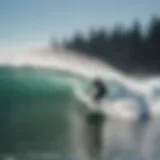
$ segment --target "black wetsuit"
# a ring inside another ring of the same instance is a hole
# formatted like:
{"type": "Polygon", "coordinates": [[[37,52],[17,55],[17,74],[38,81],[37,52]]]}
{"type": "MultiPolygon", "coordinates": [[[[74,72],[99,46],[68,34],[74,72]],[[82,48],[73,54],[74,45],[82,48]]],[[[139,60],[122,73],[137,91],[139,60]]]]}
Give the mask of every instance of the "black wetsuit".
{"type": "Polygon", "coordinates": [[[104,84],[100,79],[96,79],[93,83],[93,85],[96,89],[96,92],[93,98],[94,98],[95,101],[99,101],[103,98],[105,98],[103,97],[107,94],[107,90],[104,84]]]}

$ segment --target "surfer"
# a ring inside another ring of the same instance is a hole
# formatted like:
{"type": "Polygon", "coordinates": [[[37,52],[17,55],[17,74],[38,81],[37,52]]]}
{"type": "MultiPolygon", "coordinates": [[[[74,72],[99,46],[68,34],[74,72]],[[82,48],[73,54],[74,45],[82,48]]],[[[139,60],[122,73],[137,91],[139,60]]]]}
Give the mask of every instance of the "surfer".
{"type": "MultiPolygon", "coordinates": [[[[89,112],[87,116],[86,130],[87,136],[89,140],[87,144],[89,151],[92,157],[90,158],[92,159],[96,157],[96,159],[99,159],[103,145],[103,129],[105,122],[105,118],[106,120],[105,114],[100,110],[92,110],[94,111],[89,112]]],[[[99,104],[104,97],[106,96],[107,92],[108,92],[106,87],[103,81],[99,78],[95,78],[92,82],[92,86],[94,90],[94,92],[92,96],[91,96],[93,100],[96,104],[96,108],[101,105],[99,104]]],[[[100,109],[100,108],[101,107],[97,108],[100,109]]]]}
{"type": "Polygon", "coordinates": [[[92,84],[95,89],[96,90],[94,96],[93,94],[93,98],[95,102],[99,102],[106,96],[107,92],[107,88],[106,88],[104,83],[100,78],[96,78],[96,80],[95,78],[92,84]]]}

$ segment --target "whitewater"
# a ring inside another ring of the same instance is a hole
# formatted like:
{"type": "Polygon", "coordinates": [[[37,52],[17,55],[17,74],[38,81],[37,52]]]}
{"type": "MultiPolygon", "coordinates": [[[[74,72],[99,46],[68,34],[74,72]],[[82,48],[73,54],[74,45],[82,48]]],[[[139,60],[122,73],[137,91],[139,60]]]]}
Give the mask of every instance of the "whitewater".
{"type": "Polygon", "coordinates": [[[24,74],[26,72],[28,67],[29,73],[34,72],[36,79],[36,75],[40,74],[40,71],[47,71],[50,76],[46,79],[49,81],[55,81],[60,84],[58,85],[65,84],[71,85],[75,96],[82,102],[86,103],[88,108],[94,105],[90,99],[85,93],[85,89],[89,86],[91,82],[95,77],[99,77],[103,78],[110,90],[110,96],[103,100],[102,104],[101,102],[102,109],[112,117],[118,118],[137,118],[139,112],[147,107],[148,107],[152,117],[160,115],[159,103],[158,96],[158,88],[160,93],[159,77],[145,78],[144,79],[132,76],[128,76],[117,70],[113,67],[95,58],[83,56],[82,54],[62,49],[58,49],[56,50],[48,48],[41,49],[35,49],[27,52],[11,54],[1,54],[0,63],[1,68],[11,68],[13,71],[15,68],[15,75],[21,75],[23,70],[24,74]],[[124,91],[127,90],[127,93],[122,96],[124,91]]]}

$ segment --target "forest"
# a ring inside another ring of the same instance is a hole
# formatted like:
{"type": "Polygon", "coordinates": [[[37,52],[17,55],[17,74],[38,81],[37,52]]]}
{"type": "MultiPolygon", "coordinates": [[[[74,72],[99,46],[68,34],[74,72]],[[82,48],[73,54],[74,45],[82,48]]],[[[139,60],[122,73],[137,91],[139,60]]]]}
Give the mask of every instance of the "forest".
{"type": "Polygon", "coordinates": [[[122,25],[118,25],[111,29],[112,30],[107,30],[107,25],[106,27],[102,27],[98,29],[91,28],[88,32],[88,34],[84,34],[83,32],[77,32],[73,34],[72,38],[64,40],[62,46],[67,49],[77,51],[76,54],[83,54],[101,59],[102,60],[120,70],[126,73],[130,73],[159,74],[160,72],[160,62],[159,64],[160,56],[160,17],[156,16],[153,16],[145,27],[142,27],[141,23],[137,20],[134,21],[131,27],[127,27],[122,25]]]}

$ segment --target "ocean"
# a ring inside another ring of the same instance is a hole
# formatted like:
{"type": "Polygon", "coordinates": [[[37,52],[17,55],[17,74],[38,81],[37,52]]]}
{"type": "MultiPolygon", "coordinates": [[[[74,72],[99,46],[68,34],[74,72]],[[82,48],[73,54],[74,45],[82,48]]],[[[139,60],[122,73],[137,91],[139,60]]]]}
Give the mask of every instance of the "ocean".
{"type": "MultiPolygon", "coordinates": [[[[86,117],[88,110],[93,108],[94,104],[87,95],[86,90],[92,89],[90,85],[94,76],[102,76],[96,73],[94,66],[95,62],[86,62],[91,64],[91,69],[88,63],[87,71],[85,67],[80,71],[78,67],[77,71],[75,70],[76,66],[75,61],[73,66],[64,65],[63,68],[51,66],[51,58],[46,59],[42,56],[36,54],[34,60],[33,55],[11,55],[1,59],[0,74],[0,102],[1,106],[0,119],[1,128],[0,137],[0,158],[6,160],[75,160],[88,160],[92,159],[107,160],[156,160],[160,159],[160,145],[159,112],[158,102],[153,104],[154,100],[146,101],[150,99],[144,97],[150,95],[145,92],[143,87],[141,93],[139,86],[136,91],[134,86],[126,90],[127,86],[123,79],[120,84],[115,77],[109,80],[104,78],[105,84],[110,88],[109,96],[104,99],[101,105],[101,108],[107,118],[103,125],[101,146],[99,148],[98,158],[90,149],[96,144],[88,140],[92,137],[93,131],[86,123],[86,117]],[[146,107],[151,114],[151,120],[147,121],[139,121],[139,117],[146,107]],[[44,60],[47,65],[41,65],[44,60]],[[37,57],[41,57],[41,62],[37,57]]],[[[98,69],[97,73],[106,73],[104,65],[102,71],[98,69]]],[[[80,65],[84,67],[80,62],[76,62],[80,65]]],[[[64,57],[64,62],[67,60],[64,57]]],[[[56,61],[56,64],[61,64],[56,61]]]]}

